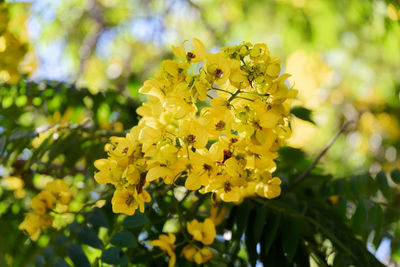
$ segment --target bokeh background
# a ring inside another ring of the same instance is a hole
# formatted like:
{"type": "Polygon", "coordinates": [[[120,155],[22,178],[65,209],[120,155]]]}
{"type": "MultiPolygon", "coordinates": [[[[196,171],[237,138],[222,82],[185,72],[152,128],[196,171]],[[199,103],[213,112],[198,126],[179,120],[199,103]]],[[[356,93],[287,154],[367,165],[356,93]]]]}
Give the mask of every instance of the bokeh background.
{"type": "MultiPolygon", "coordinates": [[[[155,73],[162,60],[173,57],[171,46],[197,37],[212,51],[218,51],[220,47],[238,44],[243,41],[267,43],[272,53],[282,59],[283,71],[291,74],[290,83],[300,92],[294,104],[297,112],[292,121],[293,135],[288,145],[305,151],[310,155],[317,155],[340,127],[348,120],[355,120],[350,130],[340,137],[322,160],[326,172],[342,177],[367,171],[374,175],[381,170],[389,171],[400,166],[400,1],[370,0],[361,1],[351,0],[256,0],[252,1],[238,0],[223,1],[207,0],[130,1],[126,0],[77,0],[63,1],[42,0],[0,3],[0,83],[7,83],[7,87],[0,88],[2,114],[0,128],[0,134],[16,127],[39,129],[57,123],[71,122],[80,125],[95,114],[94,124],[105,131],[120,132],[133,126],[137,122],[127,119],[126,113],[133,114],[138,102],[146,100],[137,93],[141,84],[155,73]],[[71,99],[44,93],[48,84],[59,85],[62,92],[69,92],[71,99]],[[21,94],[21,89],[32,93],[32,99],[21,94]],[[37,111],[33,107],[41,107],[43,100],[47,107],[37,111]],[[4,116],[14,116],[13,121],[6,121],[4,116]],[[42,97],[34,97],[35,90],[41,93],[42,97]],[[23,107],[21,112],[14,112],[17,107],[23,107]],[[78,105],[74,102],[76,98],[82,100],[78,105]],[[60,84],[72,85],[68,89],[60,84]]],[[[0,213],[5,213],[13,204],[4,200],[0,205],[0,213]]],[[[10,175],[10,166],[2,165],[0,171],[1,176],[10,175]]],[[[389,261],[387,249],[378,256],[385,262],[389,261]]],[[[21,147],[20,152],[29,157],[30,150],[21,147]]],[[[78,187],[82,179],[72,180],[78,187]]]]}

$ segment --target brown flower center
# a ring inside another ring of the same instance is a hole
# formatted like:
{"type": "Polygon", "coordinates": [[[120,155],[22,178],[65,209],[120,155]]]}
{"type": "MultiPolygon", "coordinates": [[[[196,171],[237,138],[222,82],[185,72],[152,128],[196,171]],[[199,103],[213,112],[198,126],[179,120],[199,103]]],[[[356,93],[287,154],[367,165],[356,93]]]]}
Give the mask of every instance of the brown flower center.
{"type": "Polygon", "coordinates": [[[195,136],[191,134],[186,137],[186,142],[189,144],[193,144],[196,140],[196,136],[195,136]]]}
{"type": "Polygon", "coordinates": [[[227,193],[231,191],[232,190],[232,186],[231,183],[227,182],[225,182],[224,185],[224,191],[227,193]]]}
{"type": "Polygon", "coordinates": [[[217,123],[215,125],[216,130],[217,130],[219,131],[224,129],[226,124],[225,123],[225,122],[221,120],[222,121],[220,121],[217,123]]]}
{"type": "Polygon", "coordinates": [[[215,72],[216,79],[217,77],[218,79],[222,77],[223,73],[223,71],[221,69],[217,68],[215,72]]]}

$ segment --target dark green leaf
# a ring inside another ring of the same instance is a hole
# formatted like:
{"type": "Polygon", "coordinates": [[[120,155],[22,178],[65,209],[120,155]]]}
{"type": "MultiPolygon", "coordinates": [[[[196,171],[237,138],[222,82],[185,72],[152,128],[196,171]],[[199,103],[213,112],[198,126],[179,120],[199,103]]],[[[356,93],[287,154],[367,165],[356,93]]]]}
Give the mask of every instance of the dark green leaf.
{"type": "Polygon", "coordinates": [[[383,192],[387,190],[389,187],[387,180],[387,179],[386,175],[384,171],[381,171],[377,174],[376,179],[376,180],[378,184],[379,189],[383,192]]]}
{"type": "Polygon", "coordinates": [[[391,177],[394,183],[395,182],[396,184],[400,184],[400,171],[399,169],[395,169],[391,171],[391,177]]]}
{"type": "Polygon", "coordinates": [[[82,225],[79,229],[77,235],[78,240],[83,243],[95,248],[102,249],[103,245],[102,243],[95,232],[90,228],[86,225],[82,225]]]}
{"type": "Polygon", "coordinates": [[[134,215],[126,217],[122,223],[123,227],[128,228],[135,228],[143,225],[148,222],[148,220],[146,216],[144,214],[140,213],[135,213],[134,215]]]}
{"type": "Polygon", "coordinates": [[[244,231],[248,221],[250,212],[251,212],[254,206],[253,202],[251,202],[247,199],[243,201],[243,202],[238,208],[236,220],[236,230],[234,234],[235,238],[240,239],[244,231]]]}
{"type": "Polygon", "coordinates": [[[359,194],[359,193],[358,177],[357,176],[353,176],[351,179],[350,184],[352,191],[352,192],[354,195],[354,197],[358,198],[359,194]]]}
{"type": "Polygon", "coordinates": [[[392,196],[391,194],[390,187],[387,180],[387,177],[384,171],[380,171],[377,175],[376,178],[376,182],[377,180],[378,187],[385,197],[390,200],[392,196]]]}
{"type": "Polygon", "coordinates": [[[54,262],[54,267],[70,267],[70,266],[64,259],[60,258],[56,258],[54,262]]]}
{"type": "Polygon", "coordinates": [[[48,260],[54,257],[55,255],[55,250],[53,245],[50,244],[44,249],[43,254],[46,259],[47,260],[48,260]]]}
{"type": "Polygon", "coordinates": [[[46,263],[45,259],[42,255],[38,255],[35,259],[35,267],[41,267],[46,263]]]}
{"type": "Polygon", "coordinates": [[[266,223],[267,211],[267,207],[265,206],[261,206],[256,209],[256,214],[253,229],[253,233],[254,239],[257,244],[259,240],[260,240],[264,226],[266,223]]]}
{"type": "Polygon", "coordinates": [[[131,232],[123,230],[123,231],[118,232],[111,237],[110,243],[118,247],[132,247],[137,245],[137,243],[135,237],[131,232]]]}
{"type": "Polygon", "coordinates": [[[69,257],[72,261],[76,267],[91,267],[91,265],[87,257],[83,251],[81,247],[74,243],[71,242],[67,244],[66,248],[66,252],[69,257]]]}
{"type": "Polygon", "coordinates": [[[308,121],[314,124],[316,123],[311,119],[312,113],[312,111],[306,108],[299,106],[298,107],[294,107],[291,109],[291,113],[297,117],[303,120],[308,121]]]}
{"type": "Polygon", "coordinates": [[[299,233],[298,224],[296,220],[291,218],[285,218],[282,229],[283,229],[281,237],[282,237],[282,245],[283,251],[284,251],[289,262],[291,262],[296,252],[298,244],[299,238],[299,233]]]}
{"type": "Polygon", "coordinates": [[[88,222],[94,226],[100,227],[104,227],[108,228],[109,226],[109,224],[107,218],[104,213],[102,209],[96,208],[93,209],[93,210],[88,213],[86,218],[88,222]]]}
{"type": "Polygon", "coordinates": [[[363,225],[365,221],[366,217],[366,210],[363,199],[359,201],[354,214],[352,218],[353,226],[353,227],[357,233],[361,233],[363,229],[363,225]]]}
{"type": "Polygon", "coordinates": [[[375,230],[375,232],[378,232],[380,229],[377,228],[381,226],[379,225],[380,219],[383,215],[382,209],[379,204],[374,204],[368,213],[368,223],[372,226],[372,230],[375,230]]]}
{"type": "MultiPolygon", "coordinates": [[[[248,256],[251,266],[255,266],[257,261],[257,242],[255,241],[253,229],[254,229],[254,225],[255,221],[250,219],[249,223],[246,228],[245,235],[245,242],[248,256]]],[[[254,218],[256,215],[256,209],[253,209],[251,213],[249,215],[250,218],[254,218]]]]}
{"type": "Polygon", "coordinates": [[[115,265],[129,264],[129,260],[127,256],[121,249],[114,247],[110,247],[102,253],[101,260],[105,263],[115,265]]]}
{"type": "Polygon", "coordinates": [[[6,135],[5,137],[4,135],[0,137],[0,159],[2,154],[3,154],[3,150],[5,146],[6,142],[6,135]]]}
{"type": "Polygon", "coordinates": [[[274,241],[277,234],[280,223],[281,215],[280,213],[277,214],[272,214],[269,217],[267,225],[265,226],[264,235],[266,235],[266,237],[264,243],[264,251],[267,255],[274,241]]]}
{"type": "Polygon", "coordinates": [[[63,234],[60,234],[56,236],[55,239],[55,245],[60,246],[65,245],[63,244],[67,241],[67,237],[63,234]]]}

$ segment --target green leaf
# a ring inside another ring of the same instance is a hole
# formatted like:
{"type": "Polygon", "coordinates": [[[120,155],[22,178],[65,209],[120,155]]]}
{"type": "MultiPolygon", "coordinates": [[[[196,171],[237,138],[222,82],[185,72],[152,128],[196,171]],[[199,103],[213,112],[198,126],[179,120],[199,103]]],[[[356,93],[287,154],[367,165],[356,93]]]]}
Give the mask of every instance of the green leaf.
{"type": "Polygon", "coordinates": [[[378,184],[379,189],[383,192],[390,188],[388,184],[386,175],[384,171],[381,171],[377,174],[376,179],[376,180],[378,184]]]}
{"type": "Polygon", "coordinates": [[[41,255],[38,255],[35,259],[35,267],[40,267],[44,266],[44,265],[46,262],[45,258],[41,255]]]}
{"type": "Polygon", "coordinates": [[[88,213],[87,212],[86,220],[91,224],[94,226],[100,227],[104,227],[108,228],[109,226],[109,224],[107,218],[102,209],[96,208],[93,209],[93,210],[88,213]]]}
{"type": "Polygon", "coordinates": [[[368,213],[368,223],[372,226],[372,230],[375,230],[375,232],[378,232],[380,227],[379,220],[380,222],[380,219],[383,215],[382,209],[379,204],[374,204],[368,213]]]}
{"type": "Polygon", "coordinates": [[[50,244],[44,249],[43,253],[43,257],[44,256],[46,260],[48,260],[54,257],[56,252],[55,251],[54,246],[50,244]]]}
{"type": "Polygon", "coordinates": [[[4,135],[0,137],[0,159],[2,154],[3,154],[3,150],[6,144],[6,135],[5,137],[4,135]]]}
{"type": "Polygon", "coordinates": [[[354,214],[352,218],[353,227],[355,231],[355,232],[360,233],[362,232],[364,223],[366,218],[366,210],[363,199],[362,201],[361,199],[358,204],[354,214]]]}
{"type": "Polygon", "coordinates": [[[350,181],[350,185],[352,192],[353,193],[355,198],[358,198],[359,194],[359,187],[358,178],[357,176],[353,176],[350,181]]]}
{"type": "Polygon", "coordinates": [[[129,260],[127,256],[121,249],[114,247],[110,247],[102,253],[101,260],[105,263],[115,265],[129,264],[129,260]]]}
{"type": "Polygon", "coordinates": [[[244,231],[248,221],[250,212],[251,212],[254,206],[253,202],[251,202],[247,199],[245,199],[241,205],[238,208],[236,220],[236,225],[237,227],[235,232],[234,235],[235,238],[240,239],[243,234],[244,231]]]}
{"type": "Polygon", "coordinates": [[[259,240],[260,240],[264,226],[266,223],[267,211],[267,207],[263,206],[256,208],[256,214],[253,229],[253,233],[254,239],[257,244],[259,240]]]}
{"type": "Polygon", "coordinates": [[[378,182],[378,187],[385,197],[390,200],[391,198],[391,194],[390,187],[387,180],[387,177],[384,171],[381,171],[377,174],[376,179],[377,184],[378,182]]]}
{"type": "Polygon", "coordinates": [[[291,109],[291,113],[296,116],[296,117],[301,119],[312,123],[315,124],[311,117],[312,115],[312,111],[306,108],[299,106],[298,107],[294,107],[291,109]]]}
{"type": "Polygon", "coordinates": [[[90,246],[94,248],[102,249],[103,245],[99,238],[98,238],[96,233],[86,225],[82,225],[78,230],[77,237],[79,241],[90,246]]]}
{"type": "Polygon", "coordinates": [[[135,214],[131,216],[127,216],[124,220],[122,224],[123,227],[128,228],[134,228],[139,227],[143,225],[148,222],[148,219],[144,214],[140,213],[135,213],[135,214]]]}
{"type": "MultiPolygon", "coordinates": [[[[247,226],[246,228],[245,235],[245,241],[247,253],[251,266],[255,266],[257,261],[257,242],[254,237],[254,231],[253,233],[254,225],[255,221],[251,220],[247,226]]],[[[254,218],[256,215],[256,209],[253,209],[249,217],[254,218]]]]}
{"type": "Polygon", "coordinates": [[[399,169],[395,169],[391,171],[391,177],[394,183],[395,182],[396,184],[400,184],[400,171],[399,169]]]}
{"type": "Polygon", "coordinates": [[[56,258],[54,262],[54,267],[70,267],[70,266],[64,259],[60,258],[56,258]]]}
{"type": "Polygon", "coordinates": [[[81,247],[74,243],[71,242],[67,244],[66,248],[66,252],[68,256],[72,261],[76,267],[91,267],[91,265],[87,257],[83,251],[81,247]]]}
{"type": "Polygon", "coordinates": [[[137,245],[137,243],[135,237],[131,232],[123,230],[123,231],[118,232],[111,237],[110,243],[118,247],[133,247],[137,245]]]}
{"type": "Polygon", "coordinates": [[[289,262],[292,262],[292,260],[296,252],[298,246],[299,238],[299,232],[297,220],[290,218],[285,218],[283,225],[283,229],[281,237],[282,239],[282,248],[285,253],[287,258],[289,262]]]}
{"type": "Polygon", "coordinates": [[[277,234],[281,219],[281,214],[279,213],[276,214],[271,214],[270,219],[269,219],[267,224],[265,227],[264,235],[266,235],[265,241],[263,242],[264,246],[264,251],[267,255],[274,241],[277,234]]]}

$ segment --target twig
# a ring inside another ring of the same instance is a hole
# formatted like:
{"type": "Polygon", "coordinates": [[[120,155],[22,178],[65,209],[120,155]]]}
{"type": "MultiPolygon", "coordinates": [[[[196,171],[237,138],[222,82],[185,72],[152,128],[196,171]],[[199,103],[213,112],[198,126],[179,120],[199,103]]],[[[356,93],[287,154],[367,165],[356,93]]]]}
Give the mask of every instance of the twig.
{"type": "Polygon", "coordinates": [[[315,159],[311,165],[299,176],[298,176],[292,184],[287,188],[286,192],[290,191],[301,182],[306,178],[311,171],[317,164],[325,153],[326,153],[336,140],[347,128],[350,124],[354,122],[353,120],[349,120],[351,121],[347,121],[335,135],[328,143],[325,147],[315,159]]]}

